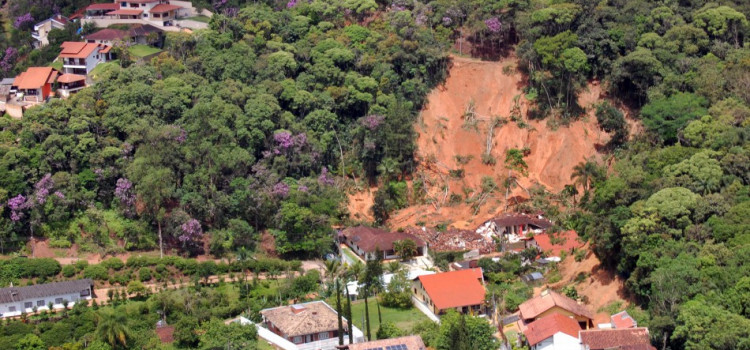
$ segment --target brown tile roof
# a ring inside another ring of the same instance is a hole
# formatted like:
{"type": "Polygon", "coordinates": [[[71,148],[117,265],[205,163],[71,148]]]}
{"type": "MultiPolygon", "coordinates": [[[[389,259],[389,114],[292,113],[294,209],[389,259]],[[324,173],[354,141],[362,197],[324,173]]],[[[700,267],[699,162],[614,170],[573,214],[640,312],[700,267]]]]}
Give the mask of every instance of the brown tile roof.
{"type": "Polygon", "coordinates": [[[129,31],[129,35],[133,37],[140,36],[145,36],[151,33],[159,33],[163,32],[163,30],[152,25],[148,24],[138,24],[132,26],[129,31]]]}
{"type": "Polygon", "coordinates": [[[533,346],[544,340],[553,336],[558,332],[562,332],[571,336],[571,337],[578,338],[579,331],[581,331],[581,327],[576,320],[570,317],[555,313],[541,318],[529,324],[524,333],[530,346],[533,346]]]}
{"type": "Polygon", "coordinates": [[[72,74],[67,73],[69,74],[64,74],[60,76],[57,80],[59,83],[69,83],[79,81],[83,81],[87,78],[86,77],[82,75],[72,74]]]}
{"type": "Polygon", "coordinates": [[[96,11],[97,10],[116,10],[120,9],[120,5],[117,3],[100,3],[98,4],[92,4],[87,7],[86,6],[86,10],[96,11]]]}
{"type": "Polygon", "coordinates": [[[76,280],[57,282],[21,287],[14,287],[0,288],[0,303],[8,303],[30,299],[69,294],[78,293],[84,290],[90,289],[93,285],[93,281],[89,279],[76,280]]]}
{"type": "Polygon", "coordinates": [[[526,301],[519,306],[520,314],[523,320],[533,319],[548,310],[556,306],[568,311],[576,315],[593,319],[593,313],[586,307],[577,303],[576,301],[566,296],[560,294],[552,290],[547,290],[542,292],[542,294],[526,301]]]}
{"type": "Polygon", "coordinates": [[[523,225],[525,226],[530,224],[538,227],[542,229],[546,229],[554,225],[548,220],[535,215],[520,213],[508,213],[497,217],[490,220],[500,227],[513,226],[523,225]]]}
{"type": "Polygon", "coordinates": [[[126,31],[108,28],[97,31],[97,32],[90,34],[85,37],[86,40],[102,40],[107,41],[120,40],[128,36],[128,32],[126,31]]]}
{"type": "Polygon", "coordinates": [[[20,89],[37,89],[43,87],[47,83],[54,80],[57,76],[57,72],[51,67],[29,67],[26,71],[18,75],[13,84],[20,89]]]}
{"type": "Polygon", "coordinates": [[[162,343],[170,343],[174,342],[174,335],[175,327],[173,326],[163,326],[156,328],[155,332],[159,338],[162,343]]]}
{"type": "Polygon", "coordinates": [[[349,240],[353,241],[361,249],[366,252],[373,252],[378,248],[382,251],[392,250],[394,242],[407,239],[414,241],[418,247],[423,247],[425,244],[423,240],[413,235],[403,232],[390,232],[375,228],[363,226],[349,227],[341,232],[349,240]]]}
{"type": "Polygon", "coordinates": [[[139,15],[144,11],[141,9],[119,9],[114,11],[106,13],[108,15],[139,15]]]}
{"type": "MultiPolygon", "coordinates": [[[[334,331],[338,329],[337,313],[329,305],[322,301],[315,301],[311,302],[261,310],[260,312],[264,319],[270,322],[283,333],[286,337],[290,337],[322,332],[327,331],[334,331]]],[[[348,323],[344,320],[345,328],[348,323]]]]}
{"type": "Polygon", "coordinates": [[[482,304],[485,298],[485,288],[481,281],[483,277],[481,268],[476,268],[419,276],[418,278],[430,298],[438,310],[459,307],[482,304]]]}
{"type": "Polygon", "coordinates": [[[534,235],[533,239],[540,248],[541,251],[550,253],[554,256],[559,256],[564,251],[569,252],[574,248],[581,248],[584,244],[579,241],[577,233],[572,230],[568,231],[553,233],[543,233],[534,235]],[[553,238],[555,242],[553,243],[553,238]]]}
{"type": "Polygon", "coordinates": [[[179,6],[172,5],[168,4],[160,4],[155,6],[148,12],[153,13],[164,13],[175,10],[180,9],[182,8],[179,6]]]}
{"type": "Polygon", "coordinates": [[[626,311],[622,311],[622,312],[612,315],[610,318],[613,328],[619,329],[628,328],[632,328],[637,327],[637,323],[626,311]]]}
{"type": "Polygon", "coordinates": [[[348,350],[360,350],[377,349],[379,348],[384,349],[389,346],[403,345],[407,346],[405,350],[423,350],[427,349],[419,335],[411,335],[409,336],[399,337],[397,338],[385,339],[353,344],[348,345],[348,350]]]}
{"type": "Polygon", "coordinates": [[[582,346],[587,346],[590,350],[607,349],[615,349],[627,346],[646,345],[650,345],[650,339],[648,329],[644,327],[639,328],[619,329],[606,329],[582,330],[579,334],[582,346]]]}
{"type": "Polygon", "coordinates": [[[61,45],[62,51],[59,56],[65,58],[86,58],[90,56],[95,50],[99,49],[100,50],[105,49],[109,46],[94,43],[76,42],[63,42],[61,45]]]}

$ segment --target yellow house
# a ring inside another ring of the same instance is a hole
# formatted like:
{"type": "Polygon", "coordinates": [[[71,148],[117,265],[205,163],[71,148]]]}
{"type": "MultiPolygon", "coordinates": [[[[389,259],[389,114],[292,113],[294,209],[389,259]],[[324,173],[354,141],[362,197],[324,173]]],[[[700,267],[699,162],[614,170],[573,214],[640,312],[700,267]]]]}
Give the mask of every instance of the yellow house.
{"type": "Polygon", "coordinates": [[[575,319],[584,330],[593,327],[593,313],[583,305],[568,297],[551,290],[547,289],[538,296],[528,300],[519,306],[520,314],[519,312],[520,321],[525,325],[531,323],[540,318],[553,314],[559,314],[570,317],[575,319]]]}

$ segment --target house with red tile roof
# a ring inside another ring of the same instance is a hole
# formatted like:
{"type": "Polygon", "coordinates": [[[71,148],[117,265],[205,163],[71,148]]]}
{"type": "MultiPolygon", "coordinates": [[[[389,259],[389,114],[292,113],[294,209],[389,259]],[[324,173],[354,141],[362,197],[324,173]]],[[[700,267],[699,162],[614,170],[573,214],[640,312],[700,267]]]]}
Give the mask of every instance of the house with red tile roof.
{"type": "Polygon", "coordinates": [[[403,232],[391,232],[376,228],[361,226],[347,228],[340,232],[340,239],[358,255],[365,260],[370,260],[375,259],[375,254],[377,250],[381,251],[383,259],[394,259],[399,258],[394,249],[394,243],[399,241],[410,240],[414,242],[416,246],[416,252],[415,256],[422,256],[427,254],[427,246],[423,240],[413,235],[403,232]]]}
{"type": "Polygon", "coordinates": [[[572,230],[554,233],[542,233],[534,235],[532,239],[527,242],[526,247],[536,247],[541,251],[546,253],[548,257],[560,257],[562,252],[571,253],[573,249],[577,249],[583,247],[585,244],[579,241],[577,233],[572,230]]]}
{"type": "MultiPolygon", "coordinates": [[[[270,331],[287,341],[296,344],[298,348],[317,349],[334,349],[338,342],[338,315],[335,310],[323,301],[314,301],[305,303],[275,307],[261,310],[262,324],[270,331]]],[[[355,342],[360,332],[357,328],[353,326],[355,342]]],[[[343,318],[343,330],[348,330],[348,321],[343,318]]],[[[348,339],[348,334],[343,337],[348,339]]]]}
{"type": "Polygon", "coordinates": [[[522,331],[530,324],[543,317],[553,314],[559,314],[574,318],[579,324],[582,329],[588,329],[593,327],[593,314],[587,307],[568,297],[548,289],[543,291],[540,295],[526,301],[519,306],[519,325],[522,331]]]}
{"type": "Polygon", "coordinates": [[[618,329],[633,328],[637,328],[637,321],[630,316],[627,311],[623,311],[610,316],[611,324],[612,328],[618,329]]]}
{"type": "Polygon", "coordinates": [[[580,350],[580,345],[578,336],[581,329],[576,319],[556,313],[545,316],[530,324],[523,333],[531,350],[580,350]]]}
{"type": "Polygon", "coordinates": [[[24,102],[37,103],[43,102],[52,95],[52,87],[59,73],[51,67],[29,67],[26,71],[21,73],[15,78],[13,85],[22,96],[24,102]]]}
{"type": "Polygon", "coordinates": [[[413,280],[413,290],[415,297],[431,310],[434,314],[439,315],[450,309],[454,309],[460,313],[476,315],[485,313],[484,303],[486,291],[484,284],[482,268],[475,268],[420,276],[413,280]]]}
{"type": "Polygon", "coordinates": [[[63,42],[61,45],[62,50],[59,56],[63,63],[63,72],[70,74],[85,75],[89,73],[100,63],[109,61],[112,57],[110,52],[112,47],[107,45],[82,42],[63,42]]]}
{"type": "Polygon", "coordinates": [[[102,18],[120,20],[127,20],[136,21],[130,23],[150,23],[160,26],[172,26],[180,11],[186,11],[186,8],[172,3],[177,1],[163,0],[118,0],[111,4],[93,4],[86,8],[87,17],[92,18],[102,18]]]}
{"type": "Polygon", "coordinates": [[[411,335],[402,337],[377,340],[360,343],[350,344],[348,346],[348,350],[361,350],[384,349],[414,350],[425,350],[427,349],[422,339],[419,335],[411,335]]]}
{"type": "Polygon", "coordinates": [[[639,327],[635,328],[615,329],[603,329],[583,330],[579,332],[579,340],[581,344],[581,349],[587,350],[657,350],[650,344],[650,337],[648,329],[644,327],[639,327]]]}

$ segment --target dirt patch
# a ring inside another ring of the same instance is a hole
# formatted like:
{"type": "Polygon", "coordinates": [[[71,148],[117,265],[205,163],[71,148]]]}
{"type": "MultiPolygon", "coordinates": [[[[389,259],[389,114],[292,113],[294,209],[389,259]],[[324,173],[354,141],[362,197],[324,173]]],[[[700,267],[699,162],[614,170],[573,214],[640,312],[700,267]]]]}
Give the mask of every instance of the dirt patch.
{"type": "MultiPolygon", "coordinates": [[[[586,116],[566,126],[551,126],[548,121],[528,120],[526,116],[529,104],[523,95],[524,77],[517,69],[517,59],[512,55],[499,61],[482,61],[453,56],[449,78],[429,94],[428,103],[415,123],[418,168],[413,177],[425,179],[430,204],[413,206],[394,213],[387,224],[393,229],[424,223],[429,226],[437,222],[447,222],[457,229],[474,229],[488,219],[506,210],[505,188],[498,188],[494,195],[484,199],[478,210],[475,204],[479,194],[482,178],[490,176],[499,187],[510,173],[504,166],[505,152],[512,148],[527,150],[525,160],[528,165],[528,175],[520,177],[519,184],[509,195],[516,198],[529,198],[525,189],[539,183],[555,193],[574,181],[569,178],[574,166],[587,159],[601,160],[603,155],[596,150],[610,139],[609,135],[598,128],[592,106],[603,99],[603,89],[598,82],[592,82],[581,95],[579,103],[588,110],[586,116]],[[496,116],[510,121],[493,129],[491,153],[496,165],[487,165],[481,159],[487,148],[489,124],[496,116]],[[466,123],[464,116],[469,105],[473,106],[477,123],[466,123]],[[510,122],[511,114],[520,114],[521,118],[510,122]]],[[[363,191],[350,196],[349,209],[353,219],[371,219],[372,192],[363,191]]]]}
{"type": "MultiPolygon", "coordinates": [[[[628,306],[630,302],[627,297],[623,279],[612,272],[605,269],[601,264],[599,260],[593,253],[589,251],[585,259],[580,262],[576,262],[574,258],[570,256],[563,261],[558,265],[561,276],[561,280],[554,284],[548,285],[554,289],[559,289],[569,284],[575,284],[579,296],[587,300],[587,306],[595,315],[595,323],[609,323],[609,314],[605,312],[598,312],[598,310],[618,301],[622,303],[622,309],[628,306]],[[575,282],[577,276],[582,273],[586,276],[581,282],[575,282]]],[[[537,287],[534,292],[537,296],[544,287],[537,287]]]]}

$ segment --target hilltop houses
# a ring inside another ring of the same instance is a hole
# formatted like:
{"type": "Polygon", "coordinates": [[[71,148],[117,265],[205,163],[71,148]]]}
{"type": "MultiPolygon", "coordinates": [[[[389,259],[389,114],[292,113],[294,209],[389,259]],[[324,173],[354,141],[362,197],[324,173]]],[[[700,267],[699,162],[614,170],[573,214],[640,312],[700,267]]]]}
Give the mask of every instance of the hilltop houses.
{"type": "Polygon", "coordinates": [[[561,314],[565,316],[574,318],[584,330],[593,327],[593,313],[587,308],[576,301],[564,295],[548,289],[543,291],[540,295],[526,301],[519,306],[520,315],[521,328],[546,316],[552,314],[561,314]]]}
{"type": "Polygon", "coordinates": [[[21,101],[34,104],[44,102],[52,93],[52,87],[60,73],[51,67],[30,67],[15,78],[13,85],[18,92],[17,95],[21,101]]]}
{"type": "Polygon", "coordinates": [[[32,37],[34,40],[33,44],[32,44],[34,48],[40,48],[49,45],[48,35],[51,30],[56,29],[64,29],[67,24],[70,23],[70,19],[64,16],[58,15],[49,18],[34,25],[32,33],[32,37]]]}
{"type": "Polygon", "coordinates": [[[100,44],[80,42],[63,42],[61,45],[62,50],[59,56],[62,60],[63,66],[63,72],[71,74],[85,75],[89,73],[100,63],[106,62],[112,59],[111,46],[100,44]]]}
{"type": "Polygon", "coordinates": [[[375,228],[362,226],[348,228],[342,231],[340,235],[341,241],[351,248],[360,257],[365,260],[372,260],[376,258],[375,254],[378,249],[382,253],[382,259],[395,259],[399,257],[394,248],[394,243],[399,241],[410,240],[414,242],[416,247],[415,256],[422,256],[427,254],[427,246],[423,240],[413,235],[402,232],[390,232],[375,228]]]}
{"type": "MultiPolygon", "coordinates": [[[[261,310],[262,324],[266,327],[261,331],[259,327],[259,332],[262,336],[269,331],[276,336],[266,336],[268,340],[276,340],[279,346],[286,344],[286,349],[294,346],[298,349],[317,349],[334,350],[338,344],[338,315],[335,310],[323,301],[313,301],[305,303],[282,306],[261,310]]],[[[361,332],[354,326],[354,342],[361,342],[363,338],[361,332]]],[[[348,330],[348,321],[343,319],[344,330],[348,330]]],[[[348,343],[348,334],[344,338],[348,343]]]]}
{"type": "Polygon", "coordinates": [[[484,302],[486,292],[481,268],[476,268],[417,276],[413,281],[412,287],[415,297],[432,311],[435,315],[439,315],[450,309],[454,309],[459,312],[465,314],[477,315],[485,313],[484,302]]]}
{"type": "Polygon", "coordinates": [[[53,309],[62,309],[66,305],[71,306],[78,302],[91,300],[93,292],[93,281],[90,279],[80,279],[82,280],[65,281],[21,287],[14,287],[0,288],[0,318],[18,316],[24,313],[28,313],[38,310],[48,310],[51,303],[53,309]]]}
{"type": "MultiPolygon", "coordinates": [[[[86,7],[82,23],[92,23],[98,27],[107,27],[114,24],[149,24],[165,30],[180,31],[178,20],[180,18],[195,16],[199,13],[190,1],[168,0],[120,0],[106,4],[93,4],[86,7]]],[[[181,24],[194,27],[194,29],[206,28],[207,24],[192,21],[181,24]]],[[[200,14],[210,14],[204,10],[200,14]]]]}

